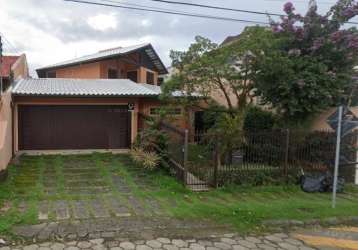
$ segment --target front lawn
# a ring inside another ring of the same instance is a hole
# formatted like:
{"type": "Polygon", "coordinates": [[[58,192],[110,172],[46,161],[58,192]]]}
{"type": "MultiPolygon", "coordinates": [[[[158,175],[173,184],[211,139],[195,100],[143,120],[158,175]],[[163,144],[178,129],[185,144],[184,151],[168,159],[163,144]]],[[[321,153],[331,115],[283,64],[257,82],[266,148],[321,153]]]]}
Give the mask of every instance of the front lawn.
{"type": "MultiPolygon", "coordinates": [[[[233,225],[238,231],[246,232],[263,230],[262,224],[263,220],[282,219],[295,219],[299,220],[332,217],[358,216],[358,186],[347,186],[345,194],[338,194],[337,209],[330,209],[330,194],[309,194],[302,192],[297,186],[264,186],[260,187],[234,186],[219,189],[204,193],[192,193],[163,171],[146,172],[133,164],[128,155],[94,154],[83,156],[23,156],[19,164],[10,166],[8,180],[0,186],[0,233],[10,232],[12,225],[39,223],[38,217],[39,211],[44,203],[52,205],[59,201],[68,203],[71,210],[77,201],[94,201],[101,200],[105,205],[114,198],[127,206],[133,216],[170,217],[192,219],[210,219],[220,223],[233,225]]],[[[49,221],[56,220],[56,216],[50,208],[48,216],[49,221]]],[[[114,216],[109,208],[109,216],[114,216]]]]}
{"type": "Polygon", "coordinates": [[[157,176],[158,180],[162,187],[161,191],[147,193],[143,191],[143,194],[159,200],[170,213],[173,216],[184,218],[193,218],[212,219],[218,222],[231,224],[238,230],[244,232],[263,230],[262,222],[266,220],[280,220],[287,219],[298,220],[321,219],[332,217],[358,216],[358,187],[352,185],[347,187],[344,194],[338,194],[337,205],[336,209],[331,209],[331,194],[323,194],[319,193],[313,194],[302,192],[298,186],[263,186],[259,187],[241,186],[233,186],[219,189],[204,193],[191,193],[178,187],[175,181],[165,176],[158,177],[156,173],[151,176],[157,176]]]}

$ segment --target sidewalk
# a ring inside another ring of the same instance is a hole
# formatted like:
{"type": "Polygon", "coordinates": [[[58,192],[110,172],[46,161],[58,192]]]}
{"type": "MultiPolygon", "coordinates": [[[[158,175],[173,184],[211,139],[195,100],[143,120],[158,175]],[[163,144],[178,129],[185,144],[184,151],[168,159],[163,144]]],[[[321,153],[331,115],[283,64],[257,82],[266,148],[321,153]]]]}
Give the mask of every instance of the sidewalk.
{"type": "Polygon", "coordinates": [[[307,250],[314,249],[307,246],[302,242],[291,237],[289,235],[280,233],[281,234],[275,234],[257,237],[241,237],[234,234],[213,235],[203,238],[166,238],[162,237],[156,238],[131,241],[126,239],[106,238],[101,238],[83,241],[59,242],[49,242],[38,244],[34,244],[23,246],[2,247],[0,250],[76,250],[85,249],[102,250],[106,249],[115,250],[231,250],[259,249],[266,250],[286,249],[289,250],[307,250]]]}

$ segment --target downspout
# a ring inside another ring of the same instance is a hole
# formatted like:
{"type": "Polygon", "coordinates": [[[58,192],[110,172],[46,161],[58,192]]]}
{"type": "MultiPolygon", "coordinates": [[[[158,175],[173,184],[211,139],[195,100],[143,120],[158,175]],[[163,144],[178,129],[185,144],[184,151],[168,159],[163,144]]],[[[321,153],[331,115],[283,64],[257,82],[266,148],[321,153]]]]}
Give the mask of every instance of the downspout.
{"type": "Polygon", "coordinates": [[[15,117],[14,113],[15,105],[13,101],[13,96],[11,95],[11,111],[12,127],[12,158],[14,158],[15,154],[15,140],[14,142],[15,138],[15,117]]]}

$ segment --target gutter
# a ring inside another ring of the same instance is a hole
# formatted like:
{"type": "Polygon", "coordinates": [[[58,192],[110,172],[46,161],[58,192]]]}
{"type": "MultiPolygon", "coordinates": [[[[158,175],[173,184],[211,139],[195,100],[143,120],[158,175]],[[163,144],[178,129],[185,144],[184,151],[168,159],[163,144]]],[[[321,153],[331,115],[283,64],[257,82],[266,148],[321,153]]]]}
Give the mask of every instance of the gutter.
{"type": "Polygon", "coordinates": [[[11,95],[11,112],[12,126],[11,130],[12,130],[12,158],[14,158],[15,154],[15,102],[14,104],[13,99],[11,95]]]}

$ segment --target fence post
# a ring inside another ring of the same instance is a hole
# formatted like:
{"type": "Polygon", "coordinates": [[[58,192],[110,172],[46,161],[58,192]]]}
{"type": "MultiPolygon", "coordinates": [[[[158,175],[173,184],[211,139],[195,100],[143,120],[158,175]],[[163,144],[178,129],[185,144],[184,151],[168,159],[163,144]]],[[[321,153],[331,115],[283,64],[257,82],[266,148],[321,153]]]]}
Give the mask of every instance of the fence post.
{"type": "Polygon", "coordinates": [[[355,130],[355,139],[354,148],[356,152],[355,153],[355,160],[357,163],[355,166],[355,170],[354,175],[355,173],[355,178],[354,182],[357,186],[358,184],[358,130],[355,130]]]}
{"type": "Polygon", "coordinates": [[[220,163],[220,159],[219,146],[217,142],[215,145],[214,165],[214,188],[217,188],[218,186],[218,168],[220,163]]]}
{"type": "Polygon", "coordinates": [[[184,153],[183,157],[184,157],[183,161],[184,169],[184,184],[186,187],[187,183],[187,179],[188,173],[187,169],[188,153],[188,147],[189,137],[189,133],[188,129],[185,129],[184,142],[184,153]]]}
{"type": "Polygon", "coordinates": [[[285,149],[285,154],[284,171],[284,176],[286,179],[287,181],[288,175],[288,168],[289,152],[290,136],[290,130],[288,129],[286,129],[286,134],[285,132],[286,136],[285,149]]]}

